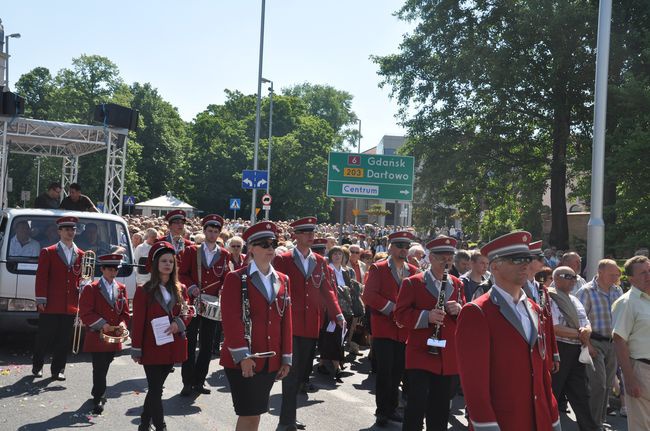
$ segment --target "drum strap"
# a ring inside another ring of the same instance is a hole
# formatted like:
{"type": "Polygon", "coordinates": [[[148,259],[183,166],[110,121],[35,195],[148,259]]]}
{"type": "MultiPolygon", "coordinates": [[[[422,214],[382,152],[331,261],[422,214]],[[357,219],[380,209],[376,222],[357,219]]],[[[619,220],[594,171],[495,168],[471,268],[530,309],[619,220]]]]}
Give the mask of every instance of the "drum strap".
{"type": "Polygon", "coordinates": [[[202,287],[202,256],[203,254],[202,249],[203,245],[199,245],[197,248],[197,270],[198,286],[201,292],[203,290],[202,287]]]}

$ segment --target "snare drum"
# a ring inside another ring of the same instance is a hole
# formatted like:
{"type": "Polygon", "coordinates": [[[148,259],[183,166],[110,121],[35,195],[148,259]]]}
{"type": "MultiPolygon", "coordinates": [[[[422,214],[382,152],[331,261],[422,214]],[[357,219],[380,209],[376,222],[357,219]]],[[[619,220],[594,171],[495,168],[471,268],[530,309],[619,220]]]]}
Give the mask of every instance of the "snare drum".
{"type": "Polygon", "coordinates": [[[211,320],[221,321],[221,317],[220,304],[219,297],[211,295],[202,294],[199,298],[197,310],[199,315],[211,320]]]}

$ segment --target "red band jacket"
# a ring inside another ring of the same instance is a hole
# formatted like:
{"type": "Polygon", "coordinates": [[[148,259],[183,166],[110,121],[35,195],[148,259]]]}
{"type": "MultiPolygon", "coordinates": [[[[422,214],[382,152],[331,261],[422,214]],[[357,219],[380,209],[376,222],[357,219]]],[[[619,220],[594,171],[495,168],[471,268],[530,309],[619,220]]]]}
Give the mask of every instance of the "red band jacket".
{"type": "Polygon", "coordinates": [[[309,338],[317,339],[321,328],[324,322],[324,308],[331,320],[334,316],[338,320],[344,320],[341,312],[335,290],[331,285],[331,278],[328,274],[327,263],[322,256],[311,252],[308,258],[308,269],[306,274],[296,248],[294,250],[281,254],[274,259],[273,266],[277,271],[286,274],[289,278],[291,285],[292,311],[292,323],[293,335],[309,338]]]}
{"type": "MultiPolygon", "coordinates": [[[[439,340],[446,340],[446,346],[440,349],[440,353],[436,355],[431,354],[427,345],[427,339],[433,335],[435,325],[428,321],[429,311],[436,308],[440,292],[439,283],[429,270],[403,280],[398,297],[395,312],[395,320],[409,330],[406,351],[406,369],[416,369],[425,370],[437,375],[451,375],[458,374],[456,356],[456,316],[446,315],[439,333],[439,340]]],[[[449,275],[445,288],[445,301],[456,301],[462,305],[465,301],[461,282],[456,277],[449,275]]]]}
{"type": "Polygon", "coordinates": [[[545,358],[549,370],[552,370],[554,361],[560,361],[560,358],[553,325],[551,310],[550,297],[546,287],[535,280],[529,281],[524,285],[524,291],[529,298],[540,298],[536,302],[542,310],[541,323],[544,329],[544,336],[545,358]],[[532,289],[536,290],[536,295],[532,296],[532,289]]]}
{"type": "Polygon", "coordinates": [[[38,305],[46,305],[43,313],[52,314],[67,314],[72,315],[76,314],[79,300],[79,283],[82,270],[81,265],[84,252],[73,244],[72,263],[68,263],[61,244],[57,243],[48,247],[41,249],[38,261],[35,283],[35,298],[38,305]]]}
{"type": "Polygon", "coordinates": [[[101,352],[120,351],[123,347],[121,343],[107,343],[101,340],[100,335],[100,331],[105,324],[113,326],[118,326],[121,322],[128,326],[130,320],[129,309],[129,304],[125,285],[116,281],[112,289],[112,298],[109,296],[108,287],[103,278],[100,279],[84,287],[81,295],[80,304],[80,317],[82,321],[86,326],[86,331],[84,341],[84,352],[101,352]]]}
{"type": "MultiPolygon", "coordinates": [[[[375,338],[386,338],[401,342],[405,342],[408,336],[409,328],[405,327],[399,328],[395,321],[393,313],[397,299],[401,282],[397,270],[396,266],[392,259],[388,259],[375,263],[370,266],[366,275],[366,283],[362,297],[363,301],[371,310],[371,320],[372,336],[375,338]]],[[[410,264],[406,263],[408,271],[403,278],[411,277],[417,273],[417,268],[410,264]]]]}
{"type": "Polygon", "coordinates": [[[531,335],[527,339],[521,322],[504,297],[494,287],[490,292],[465,305],[459,315],[456,334],[457,356],[461,382],[471,422],[474,430],[507,431],[535,430],[540,431],[561,430],[556,400],[552,394],[550,374],[542,354],[540,318],[541,310],[530,298],[525,303],[531,323],[531,335]]]}
{"type": "Polygon", "coordinates": [[[259,371],[264,368],[264,362],[268,361],[268,372],[276,372],[282,364],[292,365],[292,307],[290,293],[290,284],[287,276],[276,271],[273,277],[271,297],[270,298],[258,272],[249,275],[250,267],[246,267],[228,274],[222,292],[222,311],[224,342],[222,346],[220,364],[227,368],[240,368],[240,362],[250,354],[274,351],[276,355],[266,359],[255,359],[255,370],[259,371]],[[242,315],[242,274],[246,274],[246,283],[250,307],[251,331],[250,347],[245,337],[244,325],[242,315]]]}
{"type": "Polygon", "coordinates": [[[230,269],[230,253],[223,248],[217,245],[218,249],[211,262],[206,262],[205,254],[203,248],[205,244],[188,246],[184,251],[181,265],[179,268],[179,281],[187,286],[189,296],[193,298],[199,295],[199,291],[204,294],[218,296],[226,276],[230,269]],[[199,284],[199,256],[200,258],[200,287],[199,284]]]}
{"type": "MultiPolygon", "coordinates": [[[[177,302],[174,294],[172,292],[170,303],[165,303],[159,287],[155,287],[152,292],[146,292],[144,288],[150,284],[148,283],[143,286],[137,286],[133,301],[133,311],[131,337],[132,342],[131,355],[135,358],[140,358],[140,362],[144,365],[156,365],[182,363],[187,359],[187,339],[184,331],[191,320],[192,316],[181,316],[181,305],[177,302]],[[180,331],[174,335],[174,342],[157,346],[152,327],[151,320],[167,315],[171,322],[176,322],[180,331]]],[[[186,303],[189,299],[186,287],[181,284],[182,297],[186,303]]]]}

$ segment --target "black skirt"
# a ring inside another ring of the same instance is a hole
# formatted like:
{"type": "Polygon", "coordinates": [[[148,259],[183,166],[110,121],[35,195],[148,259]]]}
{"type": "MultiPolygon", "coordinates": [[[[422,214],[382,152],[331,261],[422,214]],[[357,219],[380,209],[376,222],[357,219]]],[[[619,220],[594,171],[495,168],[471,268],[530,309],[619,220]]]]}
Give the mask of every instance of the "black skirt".
{"type": "Polygon", "coordinates": [[[256,416],[268,412],[270,394],[277,372],[270,372],[255,373],[253,377],[243,377],[241,369],[224,368],[230,387],[234,407],[235,411],[238,416],[256,416]]]}
{"type": "Polygon", "coordinates": [[[344,358],[344,351],[342,343],[342,328],[337,324],[333,332],[327,332],[326,328],[330,324],[327,320],[320,332],[318,344],[318,347],[321,359],[326,360],[342,361],[344,358]]]}

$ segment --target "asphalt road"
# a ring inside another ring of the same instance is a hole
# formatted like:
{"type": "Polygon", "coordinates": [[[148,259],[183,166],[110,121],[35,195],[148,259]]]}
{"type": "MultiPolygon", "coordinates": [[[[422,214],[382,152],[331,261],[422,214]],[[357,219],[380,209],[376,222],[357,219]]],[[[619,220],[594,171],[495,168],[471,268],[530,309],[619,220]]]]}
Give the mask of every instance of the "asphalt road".
{"type": "MultiPolygon", "coordinates": [[[[106,408],[102,416],[91,415],[90,391],[92,384],[92,368],[89,354],[70,355],[66,373],[67,380],[63,383],[49,379],[49,360],[44,367],[44,379],[34,379],[31,374],[31,337],[17,337],[0,333],[0,430],[62,430],[86,428],[93,430],[127,430],[136,428],[146,392],[146,381],[143,368],[132,362],[127,353],[116,358],[109,371],[106,408]]],[[[369,373],[369,364],[364,355],[346,369],[342,384],[315,373],[311,379],[319,391],[299,396],[298,418],[312,431],[331,430],[380,430],[393,431],[401,429],[397,422],[383,428],[374,428],[374,376],[369,373]]],[[[163,399],[168,430],[233,430],[236,419],[232,405],[226,377],[216,358],[211,363],[207,383],[212,389],[212,394],[186,398],[178,396],[182,386],[179,366],[167,379],[163,399]]],[[[281,400],[281,385],[277,382],[272,389],[269,414],[263,415],[260,430],[274,430],[277,425],[281,400]]],[[[462,397],[457,397],[454,401],[449,430],[467,430],[467,422],[464,416],[462,397]]],[[[610,417],[609,430],[627,430],[624,418],[610,417]]],[[[571,417],[563,415],[563,431],[573,431],[577,429],[571,417]]]]}

